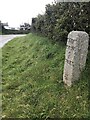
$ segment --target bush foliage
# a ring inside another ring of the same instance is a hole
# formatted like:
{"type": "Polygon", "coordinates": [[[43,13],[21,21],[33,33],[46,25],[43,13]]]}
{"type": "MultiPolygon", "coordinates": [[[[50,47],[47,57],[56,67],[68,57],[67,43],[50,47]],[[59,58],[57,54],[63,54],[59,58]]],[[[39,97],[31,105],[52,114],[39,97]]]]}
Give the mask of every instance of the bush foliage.
{"type": "Polygon", "coordinates": [[[32,21],[32,26],[33,32],[39,33],[43,35],[48,37],[54,41],[62,41],[66,42],[67,39],[66,39],[69,32],[73,30],[87,31],[86,32],[90,35],[89,29],[90,25],[89,23],[89,19],[90,1],[89,3],[87,2],[82,3],[76,2],[72,2],[56,3],[56,2],[51,5],[50,4],[46,5],[46,10],[44,15],[40,15],[40,13],[37,18],[33,18],[32,21]]]}

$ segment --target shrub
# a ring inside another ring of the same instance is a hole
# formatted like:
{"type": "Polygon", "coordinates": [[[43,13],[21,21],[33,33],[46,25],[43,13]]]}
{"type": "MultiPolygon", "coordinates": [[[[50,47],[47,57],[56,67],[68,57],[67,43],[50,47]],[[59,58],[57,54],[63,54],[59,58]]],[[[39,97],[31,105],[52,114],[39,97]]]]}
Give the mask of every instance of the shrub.
{"type": "MultiPolygon", "coordinates": [[[[32,21],[32,26],[34,26],[34,32],[39,33],[45,36],[46,36],[54,41],[61,41],[66,42],[68,33],[73,30],[86,31],[90,36],[89,27],[90,27],[89,20],[89,13],[90,7],[89,9],[90,2],[88,3],[89,2],[84,3],[74,2],[66,2],[62,3],[55,3],[51,5],[50,4],[46,5],[46,10],[44,15],[37,15],[39,16],[35,19],[34,24],[32,21]]],[[[33,22],[33,19],[32,20],[33,22]]]]}

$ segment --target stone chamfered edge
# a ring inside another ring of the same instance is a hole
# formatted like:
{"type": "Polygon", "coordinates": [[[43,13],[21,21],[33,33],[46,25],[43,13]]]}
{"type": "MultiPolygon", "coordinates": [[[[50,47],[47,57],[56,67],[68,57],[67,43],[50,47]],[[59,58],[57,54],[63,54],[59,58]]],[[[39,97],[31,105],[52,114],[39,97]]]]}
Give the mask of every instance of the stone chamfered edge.
{"type": "Polygon", "coordinates": [[[74,81],[78,80],[81,72],[84,68],[85,67],[86,59],[88,51],[88,48],[89,36],[86,32],[82,31],[73,31],[69,33],[68,36],[67,45],[65,57],[65,61],[64,70],[63,79],[64,83],[68,85],[69,86],[71,86],[72,85],[74,81]]]}

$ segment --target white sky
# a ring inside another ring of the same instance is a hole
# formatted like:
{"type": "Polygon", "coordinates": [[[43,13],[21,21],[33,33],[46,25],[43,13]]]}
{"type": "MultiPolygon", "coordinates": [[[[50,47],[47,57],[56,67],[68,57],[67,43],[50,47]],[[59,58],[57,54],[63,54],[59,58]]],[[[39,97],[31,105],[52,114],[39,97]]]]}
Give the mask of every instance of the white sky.
{"type": "Polygon", "coordinates": [[[31,21],[32,17],[36,17],[39,13],[42,14],[44,13],[45,9],[45,5],[49,3],[52,4],[53,1],[54,3],[54,0],[0,0],[0,20],[3,22],[8,22],[9,26],[12,27],[18,27],[25,22],[27,22],[31,24],[31,21]]]}

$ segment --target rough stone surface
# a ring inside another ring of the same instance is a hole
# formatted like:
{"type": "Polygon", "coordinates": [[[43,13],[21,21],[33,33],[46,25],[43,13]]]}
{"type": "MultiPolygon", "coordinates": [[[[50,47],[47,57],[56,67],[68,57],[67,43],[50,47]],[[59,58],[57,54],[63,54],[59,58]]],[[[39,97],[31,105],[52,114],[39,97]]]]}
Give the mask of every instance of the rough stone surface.
{"type": "Polygon", "coordinates": [[[85,66],[87,55],[88,51],[88,47],[89,37],[87,33],[82,31],[74,31],[70,32],[68,36],[67,45],[65,57],[65,61],[64,70],[63,79],[64,83],[68,85],[69,86],[71,86],[72,85],[74,81],[78,80],[81,72],[84,68],[85,66]]]}

